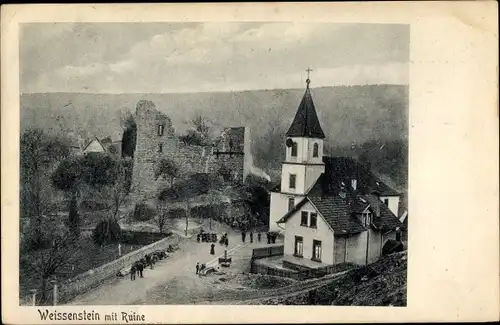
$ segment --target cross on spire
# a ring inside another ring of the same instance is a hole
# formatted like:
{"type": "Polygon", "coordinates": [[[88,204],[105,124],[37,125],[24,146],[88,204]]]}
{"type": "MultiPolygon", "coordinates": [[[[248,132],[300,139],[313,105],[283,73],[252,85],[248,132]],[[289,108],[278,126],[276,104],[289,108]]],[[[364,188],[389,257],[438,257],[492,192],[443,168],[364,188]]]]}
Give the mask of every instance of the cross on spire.
{"type": "Polygon", "coordinates": [[[306,70],[307,74],[307,80],[306,78],[307,87],[309,87],[310,81],[310,72],[313,71],[311,68],[307,68],[306,70]]]}

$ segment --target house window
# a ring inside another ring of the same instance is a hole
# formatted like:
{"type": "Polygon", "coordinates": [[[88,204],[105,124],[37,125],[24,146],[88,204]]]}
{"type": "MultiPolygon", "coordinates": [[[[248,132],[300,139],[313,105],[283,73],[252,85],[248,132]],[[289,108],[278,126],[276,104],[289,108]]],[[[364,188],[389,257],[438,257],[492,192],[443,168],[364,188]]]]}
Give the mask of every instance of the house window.
{"type": "Polygon", "coordinates": [[[296,175],[294,174],[290,174],[289,179],[289,188],[291,189],[295,189],[296,187],[296,175]]]}
{"type": "Polygon", "coordinates": [[[307,226],[308,222],[308,212],[304,211],[302,211],[301,216],[301,226],[307,226]]]}
{"type": "Polygon", "coordinates": [[[302,257],[303,255],[303,238],[299,236],[295,236],[295,244],[294,255],[297,256],[302,257]]]}
{"type": "Polygon", "coordinates": [[[158,136],[162,136],[164,132],[164,125],[158,125],[158,136]]]}
{"type": "Polygon", "coordinates": [[[310,227],[313,228],[317,228],[317,214],[315,213],[311,213],[310,216],[310,227]]]}
{"type": "Polygon", "coordinates": [[[293,142],[292,144],[291,151],[291,155],[292,157],[296,157],[297,155],[298,150],[298,146],[296,142],[293,142]]]}
{"type": "Polygon", "coordinates": [[[319,155],[319,146],[316,142],[313,147],[313,157],[318,157],[319,155]]]}
{"type": "Polygon", "coordinates": [[[370,226],[372,222],[372,214],[368,212],[367,213],[363,213],[363,226],[370,226]]]}
{"type": "Polygon", "coordinates": [[[389,204],[389,199],[384,199],[384,203],[387,207],[389,204]]]}
{"type": "Polygon", "coordinates": [[[315,240],[313,240],[313,253],[312,260],[319,261],[321,261],[321,250],[322,252],[321,245],[321,241],[315,240]]]}
{"type": "Polygon", "coordinates": [[[162,144],[158,144],[158,152],[161,152],[159,153],[163,152],[163,145],[162,144]]]}
{"type": "Polygon", "coordinates": [[[288,201],[288,211],[290,211],[294,208],[295,204],[294,202],[294,198],[289,198],[288,201]]]}

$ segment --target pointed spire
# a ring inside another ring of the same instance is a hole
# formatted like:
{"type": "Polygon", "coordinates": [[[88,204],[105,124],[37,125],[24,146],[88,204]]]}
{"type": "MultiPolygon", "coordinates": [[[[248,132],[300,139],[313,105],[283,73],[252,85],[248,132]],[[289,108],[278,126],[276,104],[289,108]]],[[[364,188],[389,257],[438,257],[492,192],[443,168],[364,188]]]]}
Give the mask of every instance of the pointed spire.
{"type": "Polygon", "coordinates": [[[287,137],[298,137],[317,138],[324,139],[325,137],[324,133],[321,127],[315,108],[310,91],[309,84],[310,84],[309,73],[312,69],[307,69],[308,75],[306,82],[306,90],[299,106],[297,112],[293,121],[289,129],[286,134],[287,137]]]}

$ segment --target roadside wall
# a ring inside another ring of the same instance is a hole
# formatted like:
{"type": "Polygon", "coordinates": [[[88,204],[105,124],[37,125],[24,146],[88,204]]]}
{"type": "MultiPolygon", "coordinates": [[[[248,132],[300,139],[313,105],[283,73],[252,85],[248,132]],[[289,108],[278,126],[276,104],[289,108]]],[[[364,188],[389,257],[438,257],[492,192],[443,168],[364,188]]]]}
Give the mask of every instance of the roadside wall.
{"type": "MultiPolygon", "coordinates": [[[[122,269],[130,265],[134,262],[141,258],[146,254],[151,253],[157,250],[166,250],[170,244],[174,245],[179,243],[180,239],[177,235],[173,235],[129,253],[116,260],[96,268],[80,274],[72,278],[58,284],[58,303],[63,304],[69,301],[78,295],[98,286],[100,284],[105,280],[114,276],[122,269]]],[[[30,297],[21,298],[20,305],[31,305],[31,301],[30,297]]]]}

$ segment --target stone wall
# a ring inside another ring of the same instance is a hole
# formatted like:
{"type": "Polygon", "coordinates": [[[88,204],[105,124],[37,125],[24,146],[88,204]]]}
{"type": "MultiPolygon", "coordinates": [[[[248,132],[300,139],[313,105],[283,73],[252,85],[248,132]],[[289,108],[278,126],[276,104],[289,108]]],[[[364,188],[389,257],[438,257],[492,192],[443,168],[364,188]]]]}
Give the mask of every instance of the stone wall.
{"type": "Polygon", "coordinates": [[[132,198],[136,201],[154,199],[160,187],[165,186],[166,180],[155,180],[154,173],[157,162],[164,158],[170,159],[177,164],[182,177],[195,173],[216,173],[223,164],[231,171],[234,180],[242,181],[245,174],[244,157],[248,149],[245,140],[245,128],[243,127],[225,129],[212,146],[188,145],[179,140],[170,119],[156,108],[153,102],[141,100],[137,103],[136,112],[137,134],[136,148],[134,156],[134,163],[132,189],[132,198]]]}
{"type": "MultiPolygon", "coordinates": [[[[77,296],[97,286],[106,280],[116,275],[122,269],[130,266],[134,262],[148,254],[158,250],[166,250],[170,244],[174,245],[179,243],[179,237],[175,235],[172,235],[168,237],[129,253],[116,260],[96,268],[80,274],[59,284],[58,295],[58,301],[61,303],[65,303],[77,296]]],[[[31,304],[30,297],[23,297],[20,302],[21,305],[27,305],[31,304]]],[[[168,264],[168,259],[166,261],[168,264]]]]}

